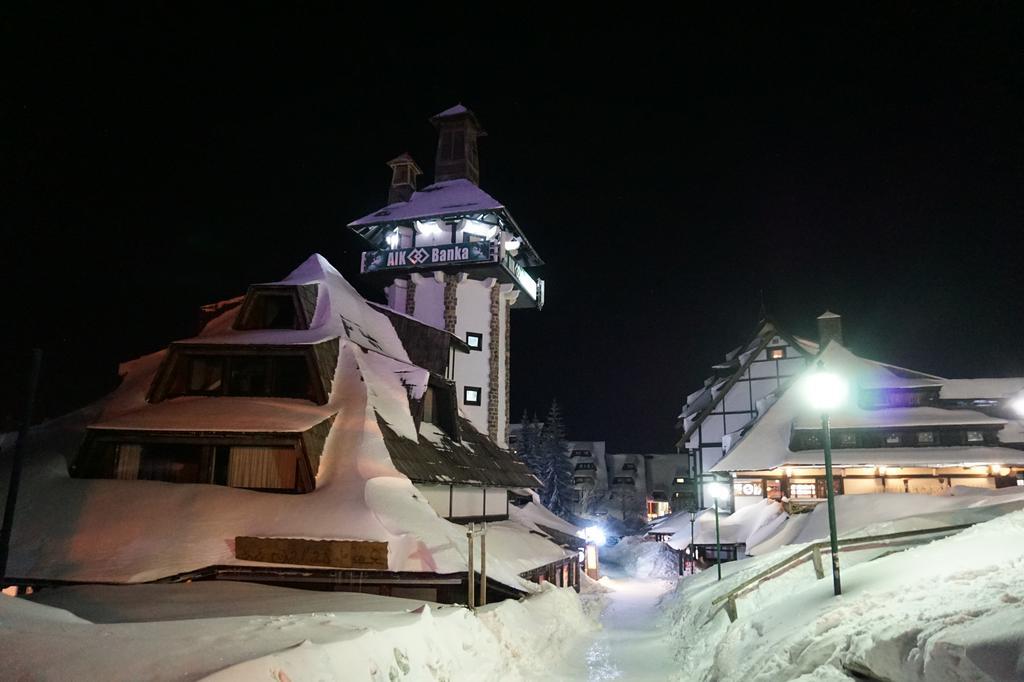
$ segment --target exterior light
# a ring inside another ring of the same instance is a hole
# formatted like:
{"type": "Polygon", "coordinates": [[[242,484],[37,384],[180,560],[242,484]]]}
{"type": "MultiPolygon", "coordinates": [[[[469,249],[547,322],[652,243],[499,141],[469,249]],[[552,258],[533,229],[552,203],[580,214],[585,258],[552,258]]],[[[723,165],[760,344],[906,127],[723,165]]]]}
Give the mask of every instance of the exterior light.
{"type": "Polygon", "coordinates": [[[598,526],[590,526],[577,532],[577,536],[581,537],[589,543],[599,546],[604,546],[606,543],[606,535],[602,528],[598,526]]]}
{"type": "Polygon", "coordinates": [[[396,229],[396,231],[393,231],[386,236],[385,240],[387,244],[390,249],[394,249],[398,248],[400,241],[400,236],[396,229]]]}
{"type": "Polygon", "coordinates": [[[831,411],[841,406],[845,403],[848,393],[848,383],[842,378],[836,374],[819,370],[806,377],[803,382],[803,391],[806,399],[812,407],[821,412],[831,411]]]}
{"type": "Polygon", "coordinates": [[[998,464],[994,464],[990,466],[990,468],[992,475],[997,475],[1003,467],[1003,465],[998,464]]]}
{"type": "Polygon", "coordinates": [[[683,477],[677,477],[673,480],[675,484],[684,484],[685,482],[685,478],[683,477]]]}
{"type": "Polygon", "coordinates": [[[1001,466],[998,473],[1000,477],[1007,477],[1010,473],[1010,468],[1005,466],[1001,466]]]}
{"type": "Polygon", "coordinates": [[[720,483],[713,483],[708,486],[708,493],[716,500],[723,500],[728,499],[729,495],[728,487],[720,483]]]}
{"type": "Polygon", "coordinates": [[[440,234],[442,230],[437,221],[422,221],[416,220],[415,226],[418,233],[425,236],[440,234]]]}
{"type": "Polygon", "coordinates": [[[521,246],[521,241],[516,238],[510,238],[504,242],[505,249],[510,252],[514,252],[518,250],[521,246]]]}
{"type": "Polygon", "coordinates": [[[1020,418],[1024,418],[1024,395],[1023,395],[1016,398],[1009,403],[1010,407],[1020,418]]]}
{"type": "Polygon", "coordinates": [[[469,219],[462,220],[462,231],[467,234],[478,236],[490,239],[496,235],[498,231],[498,227],[493,225],[469,219]]]}
{"type": "Polygon", "coordinates": [[[884,465],[878,467],[878,471],[880,476],[884,477],[887,474],[889,467],[888,467],[884,465]]]}

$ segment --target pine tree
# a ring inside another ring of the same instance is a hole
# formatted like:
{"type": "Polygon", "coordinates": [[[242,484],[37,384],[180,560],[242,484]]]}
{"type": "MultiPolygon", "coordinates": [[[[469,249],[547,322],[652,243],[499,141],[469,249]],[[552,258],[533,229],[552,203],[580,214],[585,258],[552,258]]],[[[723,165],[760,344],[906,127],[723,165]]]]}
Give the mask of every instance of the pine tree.
{"type": "Polygon", "coordinates": [[[557,401],[553,401],[547,417],[540,431],[537,447],[537,473],[542,483],[540,494],[541,500],[546,508],[561,517],[569,519],[572,515],[572,506],[575,500],[575,491],[573,487],[573,475],[568,455],[568,444],[565,439],[565,428],[557,401]]]}

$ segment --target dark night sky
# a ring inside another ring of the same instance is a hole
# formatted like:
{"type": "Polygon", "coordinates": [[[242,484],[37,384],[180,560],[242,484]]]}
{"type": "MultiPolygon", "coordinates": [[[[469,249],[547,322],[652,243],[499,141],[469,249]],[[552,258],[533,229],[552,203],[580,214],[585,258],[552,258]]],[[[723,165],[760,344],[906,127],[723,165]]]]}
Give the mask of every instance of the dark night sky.
{"type": "Polygon", "coordinates": [[[278,3],[276,10],[220,10],[171,2],[123,11],[45,9],[36,4],[0,14],[5,81],[0,102],[0,281],[5,285],[7,314],[0,328],[0,416],[16,412],[26,349],[39,344],[46,350],[42,410],[51,416],[101,394],[114,383],[116,364],[191,334],[198,305],[240,294],[249,282],[279,279],[314,250],[352,274],[359,246],[343,226],[384,203],[389,173],[383,162],[406,150],[429,170],[435,138],[427,117],[459,101],[474,109],[490,134],[481,144],[482,186],[508,206],[547,263],[548,305],[542,312],[519,311],[513,323],[513,409],[543,412],[553,395],[564,405],[572,437],[607,440],[614,451],[671,451],[680,399],[700,385],[709,365],[748,336],[756,323],[760,290],[775,317],[797,334],[814,335],[814,318],[827,307],[843,314],[848,345],[870,357],[951,377],[1024,374],[1022,139],[1024,11],[1019,3],[962,6],[940,13],[929,4],[875,15],[763,14],[648,16],[647,24],[623,16],[555,18],[539,8],[501,16],[446,16],[358,17],[342,4],[278,3]]]}

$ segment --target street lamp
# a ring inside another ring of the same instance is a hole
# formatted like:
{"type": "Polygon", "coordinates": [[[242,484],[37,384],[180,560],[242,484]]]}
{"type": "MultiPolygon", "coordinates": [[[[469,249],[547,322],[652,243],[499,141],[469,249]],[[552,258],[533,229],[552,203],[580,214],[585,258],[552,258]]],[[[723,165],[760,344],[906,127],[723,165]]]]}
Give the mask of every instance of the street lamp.
{"type": "Polygon", "coordinates": [[[729,498],[729,490],[723,483],[716,482],[708,485],[708,490],[714,500],[716,539],[716,558],[717,580],[721,581],[721,548],[720,537],[719,514],[719,500],[729,498]]]}
{"type": "Polygon", "coordinates": [[[838,596],[842,593],[841,585],[837,533],[835,513],[834,485],[832,465],[829,412],[844,404],[848,393],[848,385],[842,377],[825,371],[823,363],[818,361],[816,371],[805,378],[803,387],[805,396],[809,404],[820,413],[826,475],[826,487],[834,588],[834,594],[838,596]]]}

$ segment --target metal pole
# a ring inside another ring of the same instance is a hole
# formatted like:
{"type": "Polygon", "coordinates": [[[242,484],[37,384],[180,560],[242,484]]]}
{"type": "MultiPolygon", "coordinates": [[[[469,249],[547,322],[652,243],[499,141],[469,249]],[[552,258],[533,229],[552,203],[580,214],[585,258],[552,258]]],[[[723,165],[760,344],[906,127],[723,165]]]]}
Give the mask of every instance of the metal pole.
{"type": "Polygon", "coordinates": [[[486,539],[487,523],[483,521],[480,539],[481,567],[480,605],[487,605],[487,584],[486,561],[486,539]]]}
{"type": "Polygon", "coordinates": [[[475,581],[474,558],[474,547],[473,530],[474,524],[470,523],[467,530],[468,552],[468,572],[467,576],[468,592],[468,605],[471,610],[475,610],[475,581]]]}
{"type": "Polygon", "coordinates": [[[822,413],[821,419],[824,443],[824,454],[826,474],[826,488],[832,562],[832,568],[834,587],[834,594],[838,596],[842,593],[840,574],[839,554],[835,511],[834,486],[830,438],[830,423],[828,413],[822,413]]]}
{"type": "Polygon", "coordinates": [[[720,539],[719,516],[718,498],[714,497],[715,520],[716,536],[716,556],[717,578],[720,582],[721,578],[721,548],[720,539]]]}
{"type": "Polygon", "coordinates": [[[32,356],[26,405],[13,454],[9,483],[2,524],[0,528],[0,578],[6,578],[10,542],[13,526],[13,519],[16,506],[19,488],[23,450],[33,418],[33,411],[37,389],[42,357],[42,350],[37,348],[32,350],[32,356]]]}

